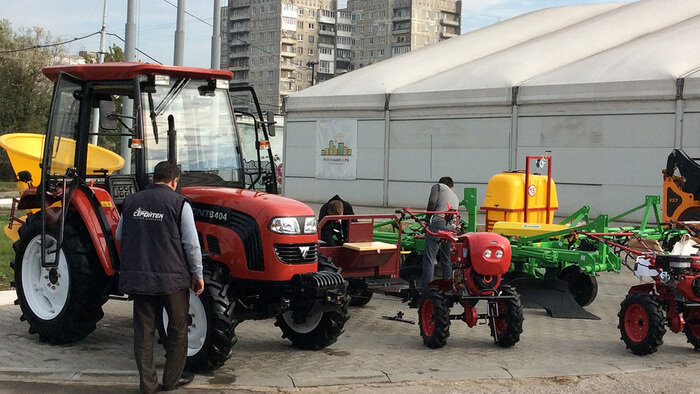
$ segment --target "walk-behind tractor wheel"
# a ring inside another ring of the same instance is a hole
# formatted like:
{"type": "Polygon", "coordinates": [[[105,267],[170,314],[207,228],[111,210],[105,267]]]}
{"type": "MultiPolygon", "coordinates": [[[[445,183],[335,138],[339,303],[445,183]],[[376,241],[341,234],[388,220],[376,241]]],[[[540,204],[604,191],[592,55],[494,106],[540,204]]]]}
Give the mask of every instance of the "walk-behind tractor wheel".
{"type": "MultiPolygon", "coordinates": [[[[227,271],[222,269],[211,271],[205,268],[204,275],[205,287],[203,293],[198,297],[190,290],[188,326],[188,349],[185,369],[194,372],[207,372],[220,367],[230,358],[233,345],[236,343],[235,329],[238,323],[233,317],[233,304],[227,296],[228,290],[227,271]]],[[[162,344],[167,347],[167,329],[168,317],[164,308],[158,328],[162,344]]]]}
{"type": "MultiPolygon", "coordinates": [[[[349,318],[349,307],[350,297],[346,296],[341,306],[337,309],[333,311],[323,312],[317,312],[307,316],[305,322],[301,323],[294,322],[293,313],[291,310],[284,312],[276,317],[275,325],[279,327],[283,333],[282,337],[290,340],[295,347],[306,350],[316,350],[324,348],[336,342],[338,337],[343,333],[344,325],[349,318]]],[[[320,254],[318,265],[320,271],[326,271],[339,273],[340,269],[336,266],[328,259],[320,254]]]]}
{"type": "Polygon", "coordinates": [[[349,280],[348,288],[347,293],[350,298],[349,305],[352,306],[363,306],[367,304],[372,299],[373,292],[367,288],[367,283],[363,280],[349,280]]]}
{"type": "Polygon", "coordinates": [[[694,307],[692,308],[688,308],[685,314],[685,319],[686,323],[684,327],[684,331],[687,337],[689,343],[694,346],[694,350],[700,350],[700,307],[694,307]]]}
{"type": "Polygon", "coordinates": [[[15,271],[15,285],[22,314],[21,320],[25,320],[30,324],[29,332],[39,334],[40,340],[54,344],[62,344],[74,342],[82,339],[95,330],[96,324],[103,316],[102,306],[105,300],[105,290],[107,278],[99,262],[87,231],[77,215],[69,214],[66,219],[63,242],[60,252],[56,254],[57,240],[53,234],[46,234],[47,251],[46,260],[51,261],[58,257],[58,266],[49,269],[41,267],[41,213],[29,216],[27,223],[19,229],[19,239],[13,246],[17,257],[11,264],[15,271]]]}
{"type": "Polygon", "coordinates": [[[663,337],[666,331],[664,324],[664,317],[661,307],[658,302],[647,293],[641,292],[634,292],[627,295],[621,304],[621,309],[618,314],[619,320],[618,328],[626,345],[634,354],[643,355],[654,353],[663,342],[663,337]]]}
{"type": "Polygon", "coordinates": [[[430,287],[421,302],[418,311],[420,332],[425,345],[431,348],[440,348],[444,346],[449,335],[450,320],[449,315],[449,310],[447,306],[442,293],[439,289],[430,287]]]}
{"type": "Polygon", "coordinates": [[[559,278],[568,282],[569,286],[569,290],[578,304],[583,307],[591,304],[597,296],[598,290],[597,278],[593,275],[581,273],[579,267],[574,264],[563,269],[559,275],[559,278]]]}
{"type": "MultiPolygon", "coordinates": [[[[523,331],[523,310],[519,295],[515,289],[506,285],[501,285],[501,295],[508,296],[514,296],[514,299],[506,299],[497,301],[494,305],[497,309],[499,317],[490,319],[489,324],[491,331],[491,335],[498,346],[505,347],[511,347],[519,341],[520,335],[523,331]]],[[[496,310],[492,310],[490,314],[495,314],[496,310]]]]}

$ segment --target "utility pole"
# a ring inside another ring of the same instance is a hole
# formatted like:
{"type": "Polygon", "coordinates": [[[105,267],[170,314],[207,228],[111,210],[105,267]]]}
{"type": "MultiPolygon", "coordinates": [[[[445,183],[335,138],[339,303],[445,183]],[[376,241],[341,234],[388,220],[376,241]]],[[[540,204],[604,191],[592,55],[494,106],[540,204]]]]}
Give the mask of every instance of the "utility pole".
{"type": "Polygon", "coordinates": [[[173,64],[177,66],[183,66],[184,50],[184,26],[185,4],[185,0],[178,0],[177,11],[177,23],[175,35],[174,56],[174,60],[173,64]]]}
{"type": "MultiPolygon", "coordinates": [[[[103,15],[101,32],[100,39],[100,48],[98,54],[98,64],[104,62],[105,45],[106,23],[107,4],[107,0],[104,0],[103,5],[103,15]]],[[[91,143],[97,146],[98,142],[99,121],[100,117],[99,108],[95,108],[93,111],[93,117],[92,132],[91,143]]]]}
{"type": "MultiPolygon", "coordinates": [[[[136,59],[135,42],[136,34],[135,24],[136,4],[136,0],[128,0],[127,11],[127,21],[125,27],[125,39],[124,62],[134,62],[136,59]]],[[[129,146],[130,136],[122,136],[121,141],[121,156],[125,159],[125,164],[121,171],[122,174],[131,174],[131,150],[129,146]]],[[[124,115],[126,123],[133,125],[133,100],[124,96],[122,114],[124,115]]]]}
{"type": "Polygon", "coordinates": [[[214,0],[213,30],[211,53],[211,69],[220,69],[221,53],[221,13],[220,0],[214,0]]]}

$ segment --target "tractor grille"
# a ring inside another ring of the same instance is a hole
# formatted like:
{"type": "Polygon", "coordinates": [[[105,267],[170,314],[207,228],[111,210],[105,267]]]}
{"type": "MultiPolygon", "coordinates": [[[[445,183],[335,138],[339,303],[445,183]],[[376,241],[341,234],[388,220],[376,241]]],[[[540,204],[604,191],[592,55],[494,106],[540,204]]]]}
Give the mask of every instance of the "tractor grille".
{"type": "Polygon", "coordinates": [[[278,259],[284,263],[289,264],[306,264],[315,262],[317,259],[317,248],[316,244],[276,244],[273,248],[278,259]],[[301,252],[307,248],[305,255],[301,252]]]}
{"type": "Polygon", "coordinates": [[[211,254],[217,255],[221,255],[221,249],[220,251],[219,241],[217,237],[210,235],[206,235],[208,250],[211,254]]]}

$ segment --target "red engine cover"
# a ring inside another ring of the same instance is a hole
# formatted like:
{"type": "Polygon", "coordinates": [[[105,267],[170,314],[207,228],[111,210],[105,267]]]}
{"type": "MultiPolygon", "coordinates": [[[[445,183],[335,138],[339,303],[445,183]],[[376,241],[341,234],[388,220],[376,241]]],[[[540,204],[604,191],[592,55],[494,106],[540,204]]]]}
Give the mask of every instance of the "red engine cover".
{"type": "Polygon", "coordinates": [[[502,275],[506,273],[510,267],[511,257],[511,249],[509,241],[504,237],[498,234],[489,232],[479,232],[475,233],[470,233],[459,236],[460,240],[466,239],[468,244],[469,255],[474,272],[483,275],[502,275]],[[489,257],[484,256],[487,251],[491,251],[489,257]],[[495,256],[502,253],[500,258],[495,256]]]}

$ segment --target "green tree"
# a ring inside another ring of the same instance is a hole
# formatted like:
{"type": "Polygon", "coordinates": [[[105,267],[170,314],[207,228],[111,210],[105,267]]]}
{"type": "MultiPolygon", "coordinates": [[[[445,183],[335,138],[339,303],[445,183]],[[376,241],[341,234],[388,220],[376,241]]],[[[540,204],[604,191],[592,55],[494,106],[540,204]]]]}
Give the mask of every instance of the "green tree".
{"type": "MultiPolygon", "coordinates": [[[[105,54],[104,58],[104,62],[124,62],[124,53],[121,47],[115,44],[108,48],[105,54]]],[[[85,59],[86,63],[92,64],[97,63],[97,53],[87,52],[81,56],[85,59]]]]}
{"type": "MultiPolygon", "coordinates": [[[[39,48],[37,47],[55,44],[59,41],[51,37],[50,33],[38,27],[13,31],[9,21],[3,18],[0,22],[0,77],[0,134],[19,132],[42,132],[46,125],[52,92],[52,82],[42,74],[42,68],[49,65],[56,64],[65,53],[64,46],[56,45],[39,48]]],[[[0,180],[14,180],[15,175],[3,150],[0,156],[0,180]]]]}

